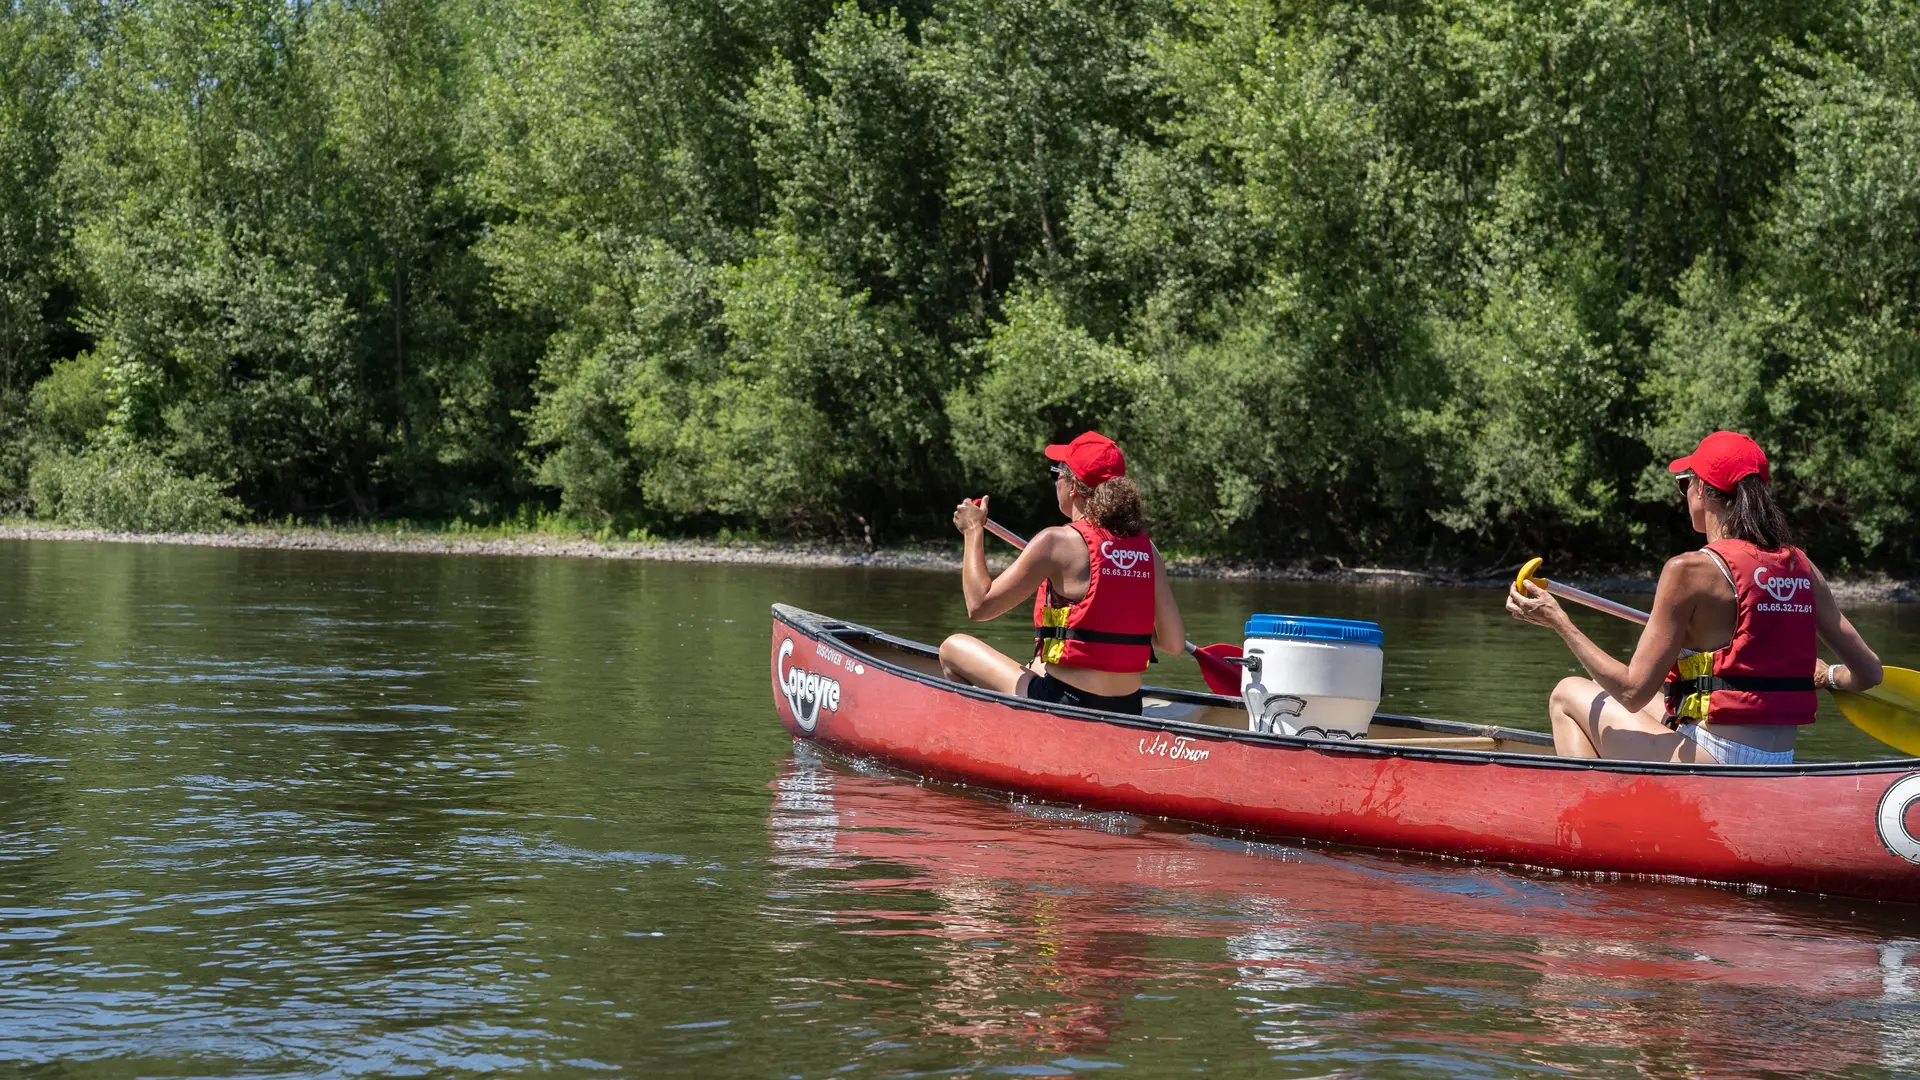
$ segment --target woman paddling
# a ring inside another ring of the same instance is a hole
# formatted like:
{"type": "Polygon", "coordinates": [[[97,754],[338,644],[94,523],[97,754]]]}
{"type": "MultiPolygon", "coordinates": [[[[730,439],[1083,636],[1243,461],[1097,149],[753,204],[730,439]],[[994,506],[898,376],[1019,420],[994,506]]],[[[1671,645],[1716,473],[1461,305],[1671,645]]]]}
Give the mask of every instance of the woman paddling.
{"type": "Polygon", "coordinates": [[[1040,701],[1138,715],[1141,710],[1141,678],[1156,648],[1176,655],[1184,649],[1184,627],[1157,553],[1146,534],[1143,507],[1117,444],[1096,432],[1086,432],[1066,445],[1048,445],[1059,509],[1070,522],[1041,531],[998,578],[989,576],[982,537],[988,514],[987,499],[960,502],[952,521],[964,537],[963,590],[970,619],[983,622],[1001,616],[1034,594],[1035,658],[1026,667],[969,634],[952,634],[940,646],[942,668],[949,679],[1040,701]]]}
{"type": "Polygon", "coordinates": [[[1592,677],[1563,679],[1552,693],[1549,709],[1557,752],[1562,756],[1730,764],[1790,764],[1798,727],[1815,721],[1816,687],[1863,691],[1882,680],[1881,662],[1838,608],[1823,576],[1792,543],[1788,525],[1770,493],[1768,460],[1752,438],[1720,430],[1704,438],[1694,452],[1673,462],[1694,529],[1708,536],[1706,547],[1671,558],[1661,572],[1651,613],[1629,664],[1613,659],[1577,629],[1552,596],[1531,582],[1510,591],[1507,606],[1515,618],[1557,631],[1592,677]],[[1841,656],[1831,667],[1816,657],[1815,635],[1841,656]]]}

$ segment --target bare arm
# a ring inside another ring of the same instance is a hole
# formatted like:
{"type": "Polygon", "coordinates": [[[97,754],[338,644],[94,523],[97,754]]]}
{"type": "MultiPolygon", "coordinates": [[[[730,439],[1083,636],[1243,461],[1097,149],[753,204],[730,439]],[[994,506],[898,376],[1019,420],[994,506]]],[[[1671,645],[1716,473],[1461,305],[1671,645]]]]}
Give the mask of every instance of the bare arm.
{"type": "Polygon", "coordinates": [[[1172,594],[1167,574],[1156,546],[1153,550],[1153,565],[1155,588],[1154,648],[1163,653],[1178,655],[1185,651],[1186,640],[1183,619],[1172,594]]]}
{"type": "Polygon", "coordinates": [[[969,618],[975,621],[989,621],[1009,611],[1035,592],[1061,558],[1059,528],[1044,530],[1031,541],[1009,568],[995,579],[989,574],[985,556],[984,527],[987,516],[987,500],[983,498],[977,503],[965,500],[956,508],[954,523],[963,535],[962,585],[969,618]]]}
{"type": "Polygon", "coordinates": [[[1559,634],[1595,682],[1625,708],[1637,712],[1652,701],[1684,645],[1685,636],[1692,617],[1702,573],[1719,573],[1704,561],[1709,557],[1689,552],[1669,560],[1661,574],[1649,620],[1628,663],[1622,663],[1603,650],[1577,628],[1552,596],[1529,581],[1526,596],[1510,590],[1508,608],[1517,618],[1553,629],[1559,634]]]}
{"type": "MultiPolygon", "coordinates": [[[[1884,677],[1883,667],[1877,655],[1866,643],[1839,608],[1821,571],[1816,566],[1812,574],[1816,626],[1819,637],[1839,655],[1845,667],[1831,683],[1834,688],[1859,692],[1877,686],[1884,677]]],[[[1817,677],[1825,669],[1823,664],[1817,671],[1817,677]]]]}

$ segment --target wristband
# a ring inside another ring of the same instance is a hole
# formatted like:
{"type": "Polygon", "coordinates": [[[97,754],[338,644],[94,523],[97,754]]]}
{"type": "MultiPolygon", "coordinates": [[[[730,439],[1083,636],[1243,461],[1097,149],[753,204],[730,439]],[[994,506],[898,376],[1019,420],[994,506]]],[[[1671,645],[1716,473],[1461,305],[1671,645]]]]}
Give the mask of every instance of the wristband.
{"type": "Polygon", "coordinates": [[[1833,664],[1828,667],[1826,675],[1827,679],[1826,689],[1840,689],[1837,684],[1837,673],[1846,669],[1846,664],[1833,664]]]}

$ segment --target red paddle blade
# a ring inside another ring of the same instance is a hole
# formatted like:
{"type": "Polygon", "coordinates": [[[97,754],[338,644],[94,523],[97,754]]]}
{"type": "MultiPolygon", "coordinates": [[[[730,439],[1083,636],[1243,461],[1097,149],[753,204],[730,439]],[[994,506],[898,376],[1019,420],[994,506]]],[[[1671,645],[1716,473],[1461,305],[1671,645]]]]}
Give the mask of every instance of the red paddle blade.
{"type": "Polygon", "coordinates": [[[1193,654],[1210,689],[1215,693],[1235,697],[1240,696],[1241,668],[1229,661],[1243,655],[1242,646],[1229,643],[1218,643],[1196,649],[1193,654]]]}

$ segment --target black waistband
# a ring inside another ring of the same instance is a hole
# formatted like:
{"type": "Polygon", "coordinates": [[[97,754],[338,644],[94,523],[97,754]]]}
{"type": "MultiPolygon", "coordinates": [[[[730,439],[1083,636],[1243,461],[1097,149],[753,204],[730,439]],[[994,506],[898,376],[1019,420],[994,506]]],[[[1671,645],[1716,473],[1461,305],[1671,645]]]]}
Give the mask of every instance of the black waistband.
{"type": "Polygon", "coordinates": [[[1032,700],[1139,716],[1142,710],[1143,691],[1136,690],[1124,695],[1110,696],[1090,694],[1050,674],[1031,679],[1024,696],[1032,700]]]}
{"type": "Polygon", "coordinates": [[[1125,645],[1150,646],[1153,640],[1152,634],[1130,634],[1069,627],[1050,626],[1034,628],[1036,639],[1043,641],[1051,639],[1079,641],[1090,643],[1125,645]]]}

